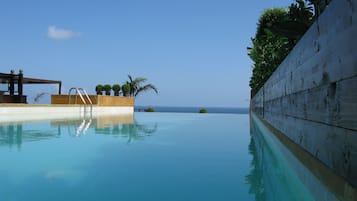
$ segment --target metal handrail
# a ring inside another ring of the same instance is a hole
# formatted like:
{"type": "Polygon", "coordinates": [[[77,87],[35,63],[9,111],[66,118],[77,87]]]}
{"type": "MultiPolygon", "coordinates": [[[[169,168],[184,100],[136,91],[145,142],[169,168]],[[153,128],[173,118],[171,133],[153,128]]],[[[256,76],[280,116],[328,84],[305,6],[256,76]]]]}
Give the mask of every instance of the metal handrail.
{"type": "Polygon", "coordinates": [[[71,91],[74,90],[76,91],[75,102],[76,105],[77,103],[77,94],[81,99],[82,101],[85,106],[87,105],[87,103],[82,94],[83,93],[86,98],[88,101],[90,105],[91,111],[91,117],[92,115],[92,110],[93,110],[92,108],[93,104],[91,100],[86,91],[82,88],[79,88],[73,87],[69,89],[68,98],[68,104],[72,103],[70,102],[71,96],[71,91]],[[81,92],[82,90],[82,93],[81,92]]]}
{"type": "Polygon", "coordinates": [[[84,104],[86,105],[87,103],[84,98],[82,94],[83,93],[84,95],[87,99],[91,105],[93,104],[85,89],[81,88],[72,87],[69,91],[68,104],[70,104],[71,92],[72,90],[76,90],[77,94],[76,92],[76,97],[75,104],[77,104],[77,96],[78,94],[84,104]],[[82,93],[81,92],[82,90],[82,93]]]}
{"type": "Polygon", "coordinates": [[[71,91],[74,90],[76,91],[75,102],[74,104],[77,104],[77,96],[78,92],[77,88],[73,87],[69,89],[68,96],[68,104],[71,104],[70,100],[71,98],[71,91]]]}
{"type": "Polygon", "coordinates": [[[83,90],[82,91],[88,100],[91,105],[93,104],[90,98],[85,89],[81,88],[79,88],[79,90],[83,90]]]}

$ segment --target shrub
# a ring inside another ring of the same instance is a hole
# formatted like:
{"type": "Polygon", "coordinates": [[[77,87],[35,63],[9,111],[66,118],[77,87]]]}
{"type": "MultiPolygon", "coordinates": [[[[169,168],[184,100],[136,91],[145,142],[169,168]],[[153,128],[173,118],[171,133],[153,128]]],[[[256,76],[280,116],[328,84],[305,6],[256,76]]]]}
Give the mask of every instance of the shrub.
{"type": "Polygon", "coordinates": [[[115,91],[120,91],[120,89],[121,89],[119,84],[115,84],[112,86],[112,90],[115,91]]]}
{"type": "Polygon", "coordinates": [[[95,87],[95,90],[97,94],[98,95],[102,95],[103,87],[103,85],[99,84],[95,87]]]}
{"type": "Polygon", "coordinates": [[[114,84],[112,87],[113,92],[114,90],[114,95],[117,96],[119,96],[119,93],[120,89],[121,89],[119,84],[114,84]]]}
{"type": "Polygon", "coordinates": [[[103,86],[105,87],[103,87],[106,95],[110,95],[110,92],[112,88],[111,89],[111,85],[107,84],[105,85],[103,86]]]}
{"type": "Polygon", "coordinates": [[[155,112],[154,108],[152,107],[149,107],[143,111],[147,112],[155,112]]]}
{"type": "Polygon", "coordinates": [[[303,0],[296,0],[296,3],[291,4],[288,10],[277,8],[266,10],[259,19],[257,30],[255,38],[252,38],[252,47],[248,49],[248,54],[253,61],[254,62],[252,76],[250,81],[250,85],[253,95],[260,89],[272,74],[293,48],[312,23],[313,19],[312,8],[307,6],[306,5],[303,0]]]}
{"type": "Polygon", "coordinates": [[[125,97],[130,96],[130,86],[128,84],[124,84],[123,86],[122,84],[122,88],[123,96],[127,96],[125,97]]]}
{"type": "Polygon", "coordinates": [[[201,108],[199,111],[199,113],[208,113],[208,112],[206,108],[201,108]]]}

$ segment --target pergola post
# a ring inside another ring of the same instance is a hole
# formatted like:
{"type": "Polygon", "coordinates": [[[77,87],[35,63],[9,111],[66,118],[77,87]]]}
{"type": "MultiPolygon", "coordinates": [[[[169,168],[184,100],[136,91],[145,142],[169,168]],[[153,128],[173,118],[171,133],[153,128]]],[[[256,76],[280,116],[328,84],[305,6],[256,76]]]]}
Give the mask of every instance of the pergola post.
{"type": "Polygon", "coordinates": [[[9,93],[12,97],[14,94],[14,78],[15,74],[14,76],[14,70],[11,70],[10,73],[11,77],[10,75],[9,84],[9,93]]]}
{"type": "Polygon", "coordinates": [[[61,95],[62,82],[60,80],[59,85],[59,90],[58,94],[61,95]]]}
{"type": "Polygon", "coordinates": [[[18,95],[21,96],[23,95],[23,71],[21,70],[19,70],[18,81],[18,95]]]}

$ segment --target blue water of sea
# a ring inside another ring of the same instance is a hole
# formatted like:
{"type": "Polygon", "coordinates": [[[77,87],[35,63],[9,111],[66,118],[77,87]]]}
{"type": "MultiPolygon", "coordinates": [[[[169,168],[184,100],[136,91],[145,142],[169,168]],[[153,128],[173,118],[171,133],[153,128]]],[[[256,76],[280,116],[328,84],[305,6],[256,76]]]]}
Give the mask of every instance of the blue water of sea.
{"type": "Polygon", "coordinates": [[[147,113],[139,112],[132,116],[103,116],[92,119],[53,119],[49,121],[12,123],[0,124],[0,200],[5,201],[64,201],[111,201],[115,200],[130,201],[241,201],[314,200],[308,188],[301,182],[282,155],[269,145],[269,140],[260,139],[261,131],[255,125],[251,131],[251,120],[248,114],[209,114],[179,113],[147,113]]]}
{"type": "MultiPolygon", "coordinates": [[[[181,113],[197,113],[199,112],[201,108],[203,108],[207,109],[208,113],[217,113],[236,114],[248,114],[249,112],[249,108],[247,108],[241,107],[243,108],[235,107],[187,107],[167,106],[152,106],[154,108],[155,112],[162,112],[181,113]]],[[[143,112],[143,111],[151,106],[135,106],[135,111],[139,112],[143,112]]]]}

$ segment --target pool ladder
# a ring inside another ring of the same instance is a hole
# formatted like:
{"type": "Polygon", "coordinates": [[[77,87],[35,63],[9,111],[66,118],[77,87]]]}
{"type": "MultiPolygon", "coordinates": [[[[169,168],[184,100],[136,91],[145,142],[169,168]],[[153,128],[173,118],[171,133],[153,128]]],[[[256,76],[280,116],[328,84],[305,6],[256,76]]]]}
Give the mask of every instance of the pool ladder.
{"type": "Polygon", "coordinates": [[[92,118],[93,104],[85,89],[81,88],[79,88],[73,87],[69,89],[68,98],[68,104],[71,104],[71,93],[74,89],[76,93],[75,96],[75,103],[73,104],[77,104],[77,97],[79,96],[84,106],[84,117],[86,116],[87,112],[87,106],[89,103],[90,107],[90,118],[92,118]]]}
{"type": "Polygon", "coordinates": [[[84,119],[83,119],[81,124],[77,127],[76,132],[76,137],[81,136],[79,135],[84,134],[85,136],[87,129],[88,131],[88,129],[92,122],[92,119],[89,119],[88,122],[84,119]]]}

